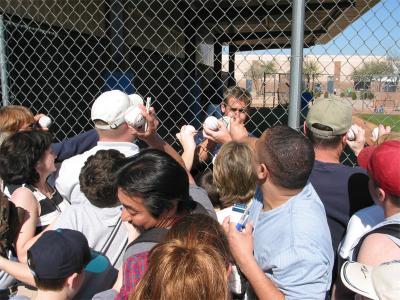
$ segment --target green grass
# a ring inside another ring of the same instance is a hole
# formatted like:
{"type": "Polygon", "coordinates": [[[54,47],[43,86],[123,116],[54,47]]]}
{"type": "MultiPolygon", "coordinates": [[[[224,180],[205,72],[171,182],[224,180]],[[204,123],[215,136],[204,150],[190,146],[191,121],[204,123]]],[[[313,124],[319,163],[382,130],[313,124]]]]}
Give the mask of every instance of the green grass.
{"type": "Polygon", "coordinates": [[[392,131],[395,131],[400,132],[400,115],[380,114],[358,114],[358,116],[366,121],[376,124],[376,125],[381,124],[392,127],[392,131]]]}

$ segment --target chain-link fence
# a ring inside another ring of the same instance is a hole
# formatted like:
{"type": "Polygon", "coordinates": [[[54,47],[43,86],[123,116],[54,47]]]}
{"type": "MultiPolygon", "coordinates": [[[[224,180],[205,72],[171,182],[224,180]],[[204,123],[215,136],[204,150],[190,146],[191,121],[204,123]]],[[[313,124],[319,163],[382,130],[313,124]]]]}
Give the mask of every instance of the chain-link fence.
{"type": "MultiPolygon", "coordinates": [[[[94,99],[103,91],[115,88],[155,99],[154,105],[161,123],[159,132],[170,143],[176,143],[175,134],[183,124],[191,124],[198,128],[209,113],[219,109],[225,87],[237,85],[251,91],[253,100],[246,127],[256,136],[265,129],[278,123],[287,124],[289,93],[293,85],[290,81],[291,49],[293,38],[292,22],[295,16],[293,1],[277,0],[237,0],[233,1],[213,0],[196,1],[142,0],[131,1],[115,0],[56,1],[44,0],[22,0],[0,1],[0,50],[3,105],[22,104],[37,112],[49,114],[55,122],[54,127],[58,140],[92,128],[90,120],[90,107],[94,99]]],[[[369,129],[382,122],[400,131],[400,94],[398,86],[400,77],[400,3],[396,0],[307,0],[304,5],[304,52],[303,73],[295,74],[302,81],[301,95],[292,95],[291,99],[301,98],[301,121],[306,113],[308,104],[321,98],[337,98],[354,106],[354,121],[369,129]]]]}

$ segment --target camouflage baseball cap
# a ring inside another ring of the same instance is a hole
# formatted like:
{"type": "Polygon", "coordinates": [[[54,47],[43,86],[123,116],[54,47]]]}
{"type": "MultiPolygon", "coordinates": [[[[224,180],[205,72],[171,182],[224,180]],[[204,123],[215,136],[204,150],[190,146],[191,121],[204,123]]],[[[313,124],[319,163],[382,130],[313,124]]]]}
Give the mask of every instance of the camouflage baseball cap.
{"type": "Polygon", "coordinates": [[[315,101],[314,105],[312,105],[307,115],[306,122],[307,127],[316,137],[323,138],[328,138],[334,136],[342,135],[348,131],[352,124],[352,107],[340,101],[329,99],[324,99],[315,101]],[[327,129],[323,129],[317,128],[316,124],[319,124],[328,127],[327,129]]]}

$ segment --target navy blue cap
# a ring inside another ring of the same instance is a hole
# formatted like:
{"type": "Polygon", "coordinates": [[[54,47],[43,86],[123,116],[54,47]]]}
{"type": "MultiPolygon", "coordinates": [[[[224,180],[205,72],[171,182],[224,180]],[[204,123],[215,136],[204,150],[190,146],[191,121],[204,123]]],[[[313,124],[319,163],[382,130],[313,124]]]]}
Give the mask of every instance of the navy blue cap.
{"type": "Polygon", "coordinates": [[[87,239],[81,232],[68,229],[58,229],[44,232],[43,234],[28,251],[28,264],[33,275],[39,279],[59,279],[66,278],[74,273],[79,273],[83,270],[95,273],[100,273],[106,270],[109,266],[109,262],[107,258],[90,250],[87,239]]]}

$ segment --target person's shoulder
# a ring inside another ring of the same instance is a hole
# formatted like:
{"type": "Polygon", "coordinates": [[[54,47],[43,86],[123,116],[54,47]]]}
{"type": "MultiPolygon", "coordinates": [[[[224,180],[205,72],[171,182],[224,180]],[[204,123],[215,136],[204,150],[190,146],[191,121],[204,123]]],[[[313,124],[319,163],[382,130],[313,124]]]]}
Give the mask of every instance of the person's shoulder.
{"type": "Polygon", "coordinates": [[[367,236],[362,243],[360,250],[357,257],[357,261],[361,263],[372,265],[376,265],[381,263],[387,261],[393,260],[398,258],[400,254],[400,248],[392,241],[388,235],[381,233],[372,233],[367,236]]]}
{"type": "Polygon", "coordinates": [[[61,166],[66,165],[72,165],[82,161],[82,160],[85,161],[88,157],[96,152],[95,149],[97,147],[94,147],[80,154],[75,155],[69,158],[64,160],[61,164],[61,166]]]}
{"type": "Polygon", "coordinates": [[[332,178],[340,178],[344,179],[349,178],[354,175],[364,176],[368,176],[366,170],[357,166],[352,167],[352,166],[345,165],[341,163],[332,163],[317,161],[315,161],[310,178],[311,181],[318,181],[325,180],[327,177],[332,178]]]}
{"type": "Polygon", "coordinates": [[[351,218],[355,217],[361,219],[359,220],[364,220],[368,219],[368,220],[372,219],[377,221],[375,225],[384,220],[384,211],[382,207],[378,205],[373,205],[364,208],[356,212],[351,218]]]}
{"type": "Polygon", "coordinates": [[[22,186],[18,188],[12,193],[10,201],[11,200],[17,207],[27,208],[28,207],[37,207],[38,201],[34,195],[33,191],[25,186],[22,186]]]}

